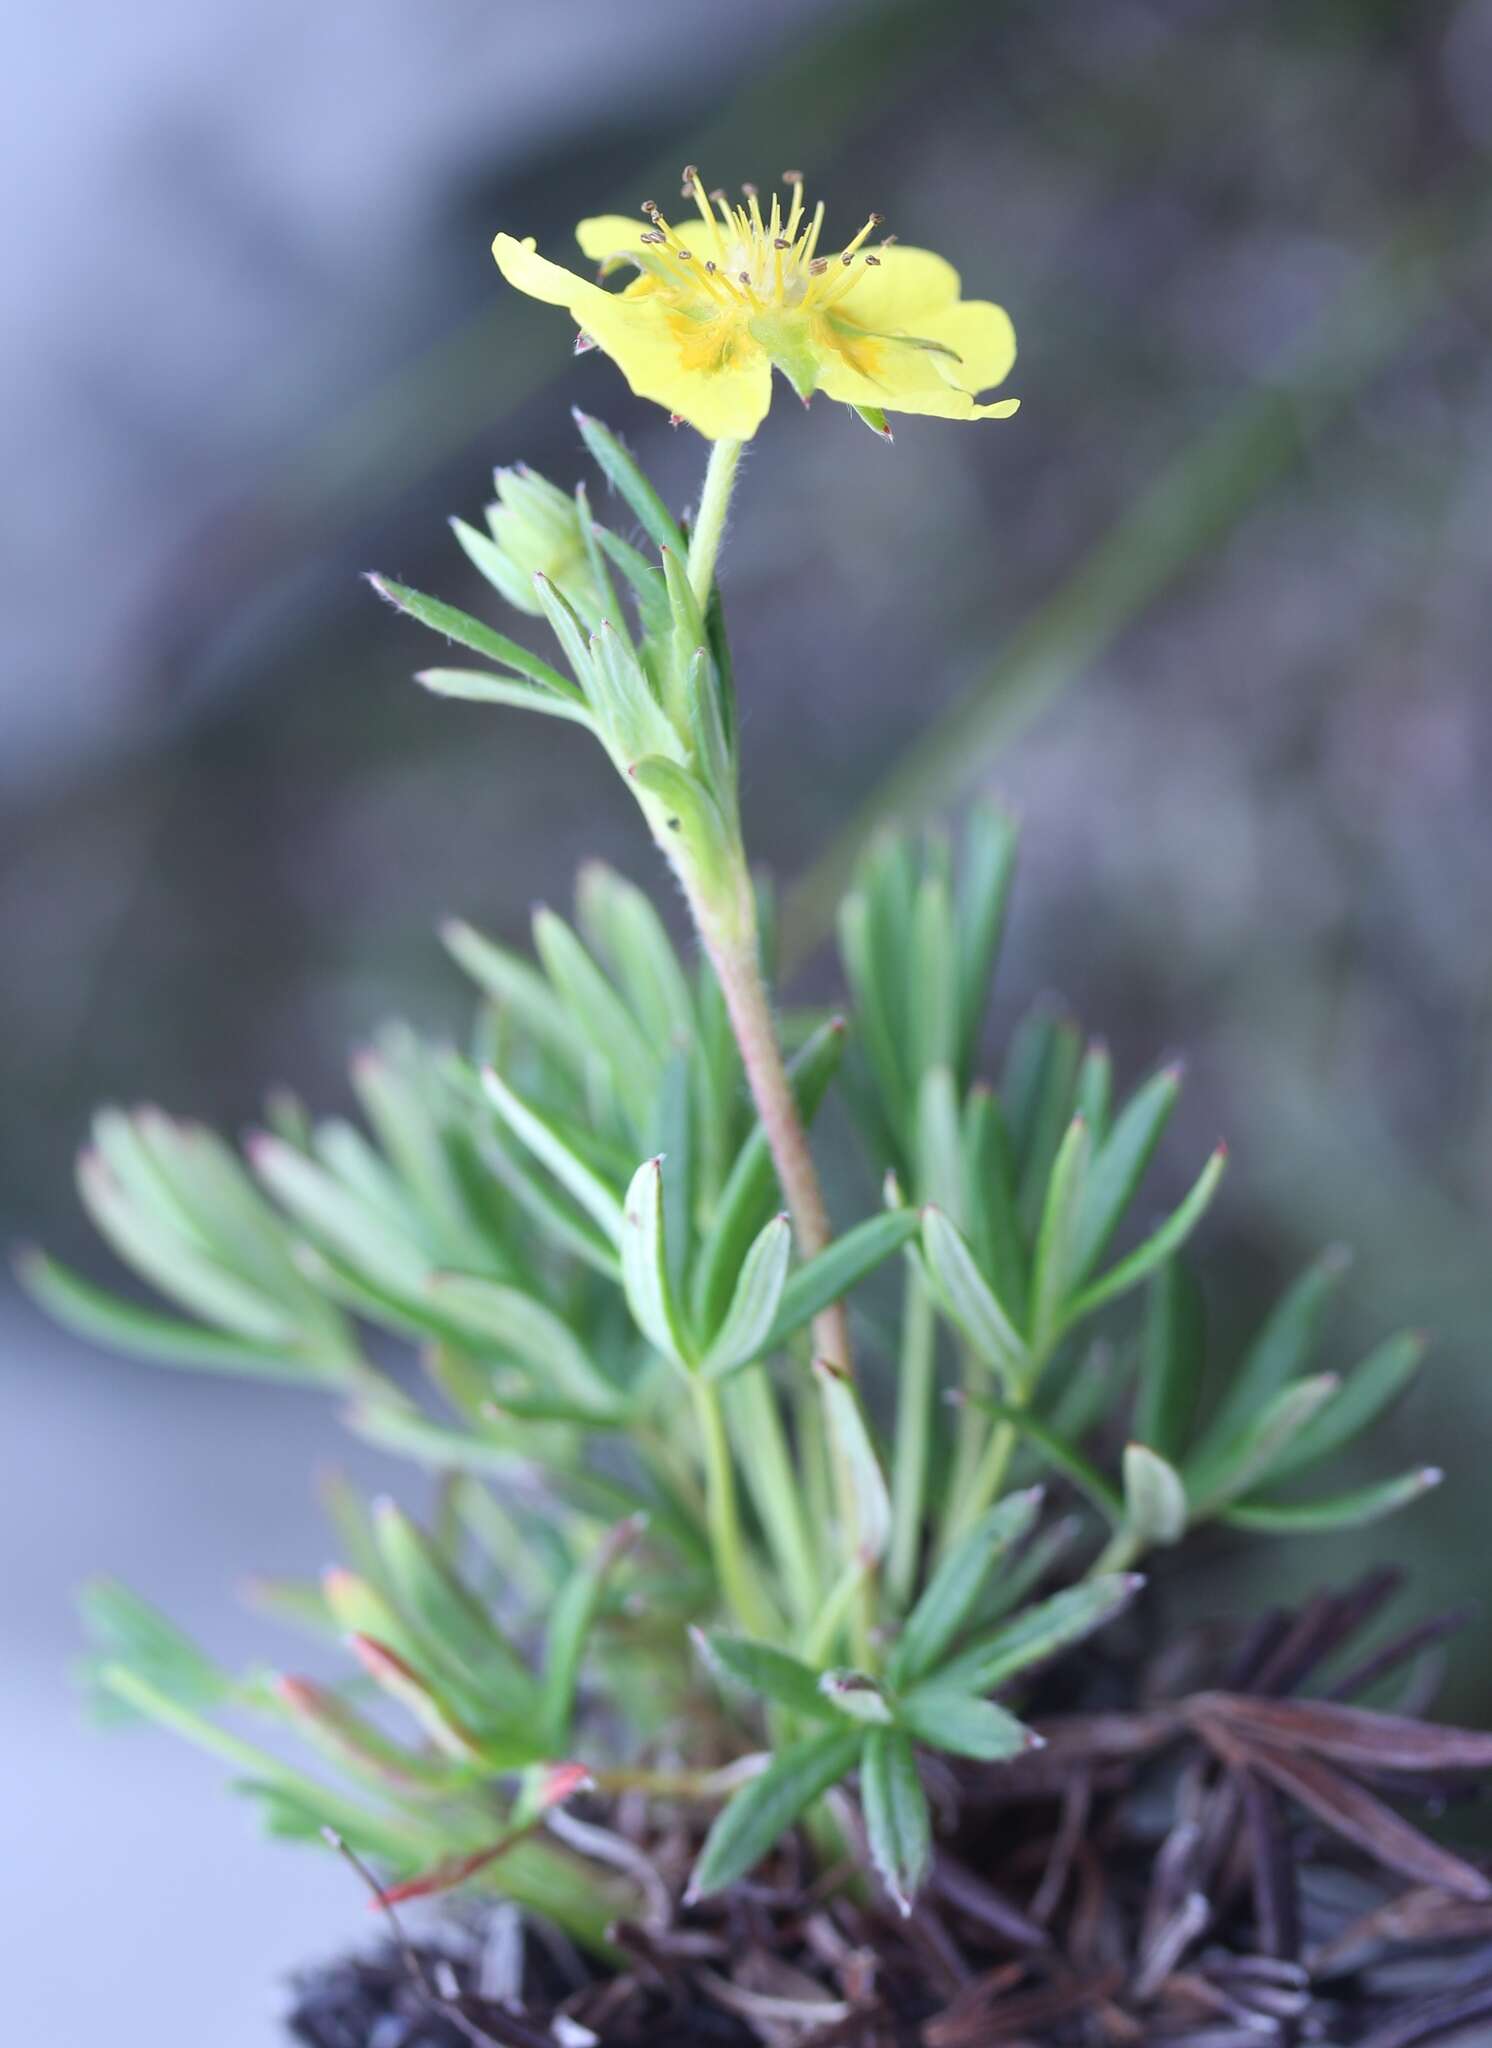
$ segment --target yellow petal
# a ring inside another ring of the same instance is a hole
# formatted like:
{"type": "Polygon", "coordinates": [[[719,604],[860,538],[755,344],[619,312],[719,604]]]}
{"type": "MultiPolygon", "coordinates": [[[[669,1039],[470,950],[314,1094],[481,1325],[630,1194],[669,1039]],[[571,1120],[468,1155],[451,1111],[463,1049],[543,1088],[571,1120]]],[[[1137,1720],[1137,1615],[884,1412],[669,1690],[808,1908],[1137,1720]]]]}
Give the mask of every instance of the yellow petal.
{"type": "Polygon", "coordinates": [[[616,215],[602,215],[581,220],[576,229],[576,239],[584,255],[593,261],[600,262],[620,253],[640,253],[643,247],[640,237],[652,227],[649,219],[616,215]]]}
{"type": "Polygon", "coordinates": [[[1016,336],[1006,310],[990,302],[972,301],[958,303],[926,317],[918,336],[952,349],[957,360],[943,355],[933,358],[947,381],[972,394],[1001,384],[1008,375],[1016,359],[1016,336]]]}
{"type": "Polygon", "coordinates": [[[709,323],[688,320],[644,279],[623,293],[604,290],[540,256],[533,243],[500,234],[493,243],[493,253],[507,281],[534,297],[567,308],[581,329],[614,360],[634,392],[681,416],[707,438],[751,438],[765,416],[771,401],[771,362],[742,327],[714,335],[709,323]]]}
{"type": "MultiPolygon", "coordinates": [[[[918,317],[956,302],[960,285],[959,273],[942,257],[928,250],[896,245],[876,251],[877,264],[867,264],[863,253],[854,257],[856,280],[837,308],[847,317],[874,331],[917,330],[918,317]]],[[[839,258],[831,258],[830,278],[837,274],[839,258]]]]}
{"type": "Polygon", "coordinates": [[[533,237],[520,240],[500,232],[492,243],[492,253],[504,277],[519,290],[544,302],[567,307],[580,325],[590,331],[589,319],[598,302],[604,305],[610,301],[610,295],[599,287],[539,255],[533,237]]]}

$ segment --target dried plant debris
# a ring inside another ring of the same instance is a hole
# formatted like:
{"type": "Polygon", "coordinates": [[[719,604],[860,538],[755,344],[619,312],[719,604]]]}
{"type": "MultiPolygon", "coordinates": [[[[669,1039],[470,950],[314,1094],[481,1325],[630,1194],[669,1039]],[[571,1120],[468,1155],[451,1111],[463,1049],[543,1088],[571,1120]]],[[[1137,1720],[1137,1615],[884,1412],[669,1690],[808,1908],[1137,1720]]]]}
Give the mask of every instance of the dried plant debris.
{"type": "Polygon", "coordinates": [[[739,2043],[750,2048],[1160,2048],[1406,2048],[1492,2039],[1492,1881],[1487,1860],[1462,1854],[1422,1830],[1492,1767],[1492,1737],[1361,1705],[1365,1690],[1412,1680],[1436,1631],[1422,1626],[1364,1656],[1352,1648],[1395,1590],[1394,1575],[1380,1572],[1346,1591],[1267,1618],[1230,1644],[1208,1629],[1127,1661],[1096,1648],[1051,1676],[1026,1705],[1046,1746],[996,1768],[937,1761],[925,1777],[939,1832],[930,1879],[909,1917],[846,1868],[817,1876],[806,1844],[788,1842],[758,1881],[685,1905],[695,1829],[642,1803],[601,1815],[653,1873],[651,1922],[614,1928],[619,1967],[602,1976],[566,1942],[499,1906],[486,1920],[442,1929],[438,1945],[392,1945],[309,1978],[298,1988],[290,2034],[309,2048],[515,2048],[739,2043]],[[1123,1692],[1146,1704],[1125,1712],[1108,1704],[1123,1692]]]}

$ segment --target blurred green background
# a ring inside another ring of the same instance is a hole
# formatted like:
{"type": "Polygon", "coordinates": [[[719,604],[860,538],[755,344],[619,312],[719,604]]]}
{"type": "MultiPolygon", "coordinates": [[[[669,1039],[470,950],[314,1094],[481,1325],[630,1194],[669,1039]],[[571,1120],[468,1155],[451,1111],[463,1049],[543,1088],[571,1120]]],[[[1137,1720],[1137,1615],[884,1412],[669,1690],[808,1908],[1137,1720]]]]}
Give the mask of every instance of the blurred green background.
{"type": "MultiPolygon", "coordinates": [[[[1003,792],[1025,819],[1024,865],[998,1006],[1004,1026],[1044,991],[1108,1037],[1129,1077],[1180,1050],[1191,1080],[1166,1150],[1176,1181],[1220,1132],[1234,1165],[1209,1229],[1217,1322],[1241,1328],[1280,1278],[1333,1238],[1359,1254],[1334,1340],[1343,1364],[1389,1324],[1427,1325],[1437,1360],[1374,1462],[1440,1461],[1449,1482],[1425,1507],[1363,1537],[1237,1556],[1218,1585],[1230,1603],[1389,1557],[1411,1571],[1417,1607],[1488,1593],[1492,1175],[1492,0],[958,0],[534,10],[457,0],[304,10],[265,0],[207,19],[155,0],[129,32],[76,1],[20,38],[23,305],[8,335],[6,745],[0,758],[0,1204],[7,1226],[106,1270],[75,1213],[69,1162],[95,1101],[154,1099],[233,1128],[279,1078],[322,1107],[345,1104],[344,1051],[391,1012],[458,1031],[467,1001],[431,932],[452,911],[509,936],[596,851],[664,891],[633,811],[598,751],[553,725],[431,701],[407,681],[429,650],[357,580],[375,566],[479,610],[489,597],[444,532],[447,513],[478,516],[493,463],[525,458],[567,485],[582,472],[573,402],[621,428],[677,504],[696,488],[703,446],[633,399],[603,358],[571,359],[565,317],[505,292],[486,251],[500,225],[567,261],[576,217],[668,194],[684,160],[725,184],[801,165],[845,233],[874,205],[906,242],[934,245],[1016,319],[1018,418],[973,429],[905,420],[888,450],[840,409],[779,404],[749,454],[723,576],[742,688],[748,836],[781,878],[799,992],[828,993],[827,915],[857,838],[880,816],[939,817],[976,787],[1003,792]]],[[[8,1500],[20,1537],[73,1563],[148,1567],[147,1592],[214,1615],[240,1567],[307,1564],[304,1466],[335,1438],[331,1418],[287,1393],[201,1387],[86,1355],[12,1302],[2,1326],[25,1475],[8,1500]],[[90,1415],[109,1425],[78,1478],[90,1415]]],[[[47,1574],[19,1636],[49,1684],[72,1625],[47,1574]]],[[[1492,1705],[1476,1626],[1454,1661],[1450,1699],[1467,1714],[1492,1705]]]]}

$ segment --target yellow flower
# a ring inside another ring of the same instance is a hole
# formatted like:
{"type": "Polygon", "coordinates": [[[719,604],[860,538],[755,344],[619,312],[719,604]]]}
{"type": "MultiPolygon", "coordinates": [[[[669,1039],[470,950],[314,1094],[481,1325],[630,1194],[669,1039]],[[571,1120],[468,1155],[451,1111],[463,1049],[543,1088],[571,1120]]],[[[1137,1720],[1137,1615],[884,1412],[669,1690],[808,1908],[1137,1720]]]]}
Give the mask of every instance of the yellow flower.
{"type": "Polygon", "coordinates": [[[765,215],[755,187],[743,187],[746,204],[732,207],[722,192],[707,194],[693,166],[684,171],[684,194],[695,202],[698,217],[673,226],[650,201],[640,221],[605,215],[580,222],[576,238],[603,278],[628,265],[639,273],[619,292],[585,280],[538,254],[534,241],[498,234],[492,251],[507,281],[533,297],[567,308],[582,332],[577,346],[598,346],[612,357],[635,392],[664,406],[712,440],[750,438],[769,410],[772,367],[780,368],[805,404],[816,391],[860,409],[884,431],[883,412],[894,411],[966,420],[1011,415],[1019,400],[979,404],[977,394],[1003,382],[1015,358],[1014,332],[1004,309],[984,301],[961,301],[956,270],[933,252],[896,245],[894,237],[865,248],[882,217],[874,214],[840,253],[819,255],[824,205],[807,214],[800,173],[784,174],[791,193],[786,212],[776,195],[765,215]]]}

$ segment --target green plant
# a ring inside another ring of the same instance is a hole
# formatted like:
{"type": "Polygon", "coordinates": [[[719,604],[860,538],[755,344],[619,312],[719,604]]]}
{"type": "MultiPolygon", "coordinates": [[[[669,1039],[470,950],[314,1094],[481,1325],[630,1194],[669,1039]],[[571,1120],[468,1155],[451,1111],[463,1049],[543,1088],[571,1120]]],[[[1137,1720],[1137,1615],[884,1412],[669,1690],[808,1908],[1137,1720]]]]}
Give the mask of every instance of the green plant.
{"type": "MultiPolygon", "coordinates": [[[[1260,1531],[1339,1527],[1402,1506],[1438,1474],[1296,1501],[1289,1483],[1345,1448],[1411,1378],[1420,1345],[1395,1338],[1343,1381],[1308,1370],[1340,1261],[1330,1255],[1284,1297],[1236,1373],[1211,1370],[1186,1247],[1224,1171],[1220,1149],[1158,1226],[1135,1221],[1140,1191],[1181,1085],[1166,1068],[1116,1105],[1108,1054],[1045,1012],[1016,1029],[997,1086],[981,1079],[989,995],[1015,863],[1015,830],[999,810],[976,807],[957,844],[885,833],[841,906],[846,1015],[774,1013],[771,903],[753,885],[740,820],[734,679],[715,567],[742,446],[716,438],[696,519],[680,522],[611,431],[577,414],[583,441],[630,522],[627,532],[529,470],[501,471],[486,533],[456,521],[456,540],[508,606],[548,622],[558,663],[443,601],[374,577],[392,606],[487,665],[425,669],[437,695],[530,710],[591,731],[625,779],[688,904],[701,958],[684,958],[646,895],[599,865],[581,874],[574,921],[540,909],[530,957],[456,924],[444,942],[484,997],[466,1053],[391,1028],[352,1065],[364,1122],[318,1121],[282,1094],[241,1156],[212,1134],[154,1111],[100,1113],[78,1173],[84,1203],[119,1256],[175,1305],[169,1314],[112,1296],[38,1252],[24,1260],[29,1286],[64,1322],[157,1362],[282,1377],[338,1391],[355,1433],[440,1475],[428,1527],[335,1481],[327,1494],[343,1562],[318,1584],[261,1586],[266,1609],[349,1646],[356,1670],[338,1687],[261,1671],[230,1677],[131,1593],[103,1584],[88,1596],[99,1698],[168,1724],[228,1761],[278,1833],[314,1839],[327,1828],[387,1871],[389,1899],[475,1882],[496,1887],[604,1952],[609,1924],[637,1909],[636,1876],[561,1812],[581,1782],[683,1802],[709,1816],[692,1883],[704,1895],[743,1877],[801,1819],[828,1860],[859,1837],[837,1788],[855,1785],[871,1864],[905,1910],[926,1873],[933,1825],[918,1750],[1000,1766],[1036,1741],[1018,1716],[1028,1673],[1115,1619],[1141,1588],[1132,1566],[1209,1519],[1260,1531]],[[806,1131],[836,1083],[853,1108],[884,1198],[832,1230],[806,1131]],[[313,1774],[227,1725],[243,1709],[334,1768],[313,1774]],[[417,1347],[420,1390],[367,1341],[374,1330],[417,1347]],[[1042,1481],[1074,1495],[1076,1513],[1044,1522],[1042,1481]]],[[[909,339],[908,410],[953,410],[942,344],[909,339]]]]}

